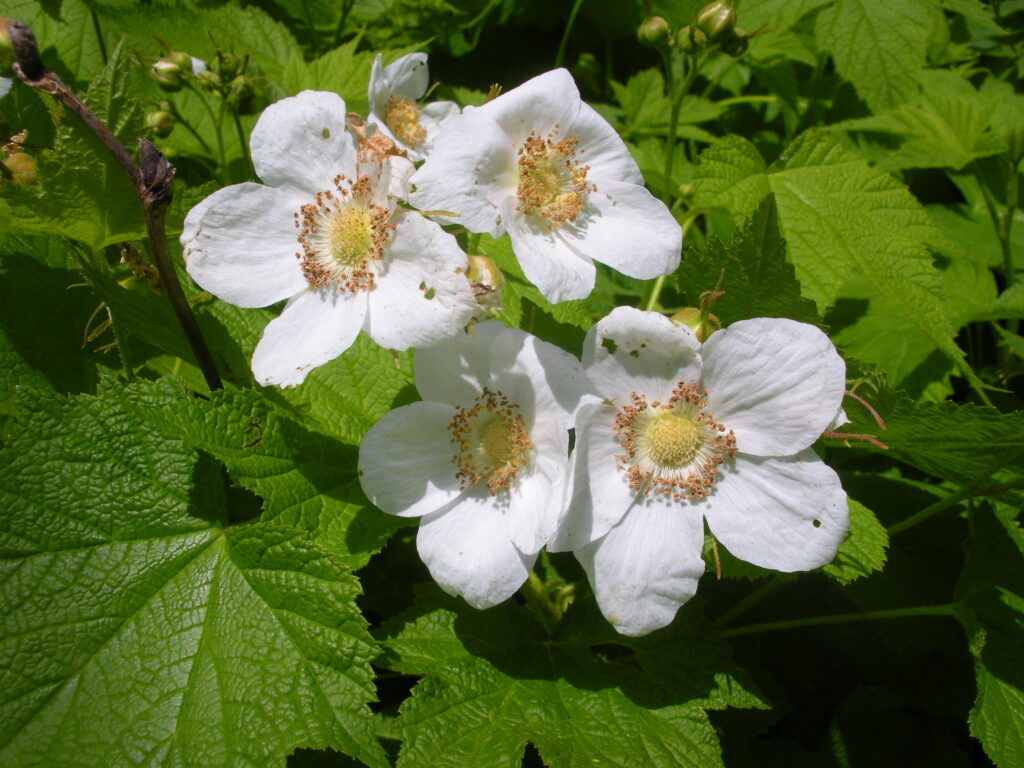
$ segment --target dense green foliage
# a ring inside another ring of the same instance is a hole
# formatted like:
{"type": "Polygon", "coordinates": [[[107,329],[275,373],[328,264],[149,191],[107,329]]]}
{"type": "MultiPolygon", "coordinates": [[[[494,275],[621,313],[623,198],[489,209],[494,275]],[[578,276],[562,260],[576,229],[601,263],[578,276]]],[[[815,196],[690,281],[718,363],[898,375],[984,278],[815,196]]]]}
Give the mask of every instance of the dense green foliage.
{"type": "Polygon", "coordinates": [[[178,170],[166,232],[177,269],[226,387],[211,393],[147,259],[146,229],[135,190],[99,141],[54,99],[17,82],[0,104],[0,477],[0,765],[528,766],[1020,766],[1024,761],[1024,420],[1020,399],[1024,377],[1024,213],[1020,204],[1024,147],[1024,3],[1019,0],[742,0],[735,11],[750,48],[733,57],[719,48],[643,47],[634,33],[646,14],[661,14],[683,42],[701,0],[578,0],[573,4],[504,0],[179,0],[2,0],[0,15],[29,23],[45,60],[134,152],[139,137],[151,138],[178,170]],[[439,591],[416,556],[415,522],[380,514],[362,494],[356,470],[359,440],[390,409],[416,400],[411,354],[381,350],[365,337],[294,389],[259,388],[248,364],[263,328],[278,309],[240,309],[202,292],[185,274],[178,237],[186,211],[217,187],[254,179],[246,139],[264,106],[305,89],[337,91],[352,111],[366,113],[371,61],[426,50],[439,97],[479,105],[493,82],[509,88],[555,66],[568,66],[588,102],[617,128],[654,192],[684,225],[684,256],[677,274],[644,283],[599,266],[596,290],[585,300],[552,305],[522,276],[507,237],[474,242],[506,272],[501,319],[579,354],[586,330],[618,304],[673,313],[721,290],[711,309],[724,325],[752,317],[786,317],[823,327],[848,361],[847,423],[817,443],[850,495],[851,529],[834,562],[813,574],[776,574],[739,561],[708,538],[708,575],[672,625],[640,639],[618,636],[600,616],[585,576],[571,554],[543,555],[536,571],[550,594],[574,599],[558,623],[545,621],[518,597],[483,613],[439,591]],[[153,61],[180,50],[231,73],[233,89],[162,91],[148,74],[153,61]],[[168,112],[174,129],[158,137],[147,115],[168,112]]]}

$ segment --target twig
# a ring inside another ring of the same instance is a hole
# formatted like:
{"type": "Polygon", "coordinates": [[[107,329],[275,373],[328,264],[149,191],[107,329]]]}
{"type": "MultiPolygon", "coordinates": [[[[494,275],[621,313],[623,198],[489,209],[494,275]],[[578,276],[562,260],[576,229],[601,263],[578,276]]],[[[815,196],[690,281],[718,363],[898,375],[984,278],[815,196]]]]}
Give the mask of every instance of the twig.
{"type": "Polygon", "coordinates": [[[174,270],[167,245],[165,222],[167,209],[172,199],[174,168],[153,144],[143,138],[139,140],[140,163],[136,164],[132,157],[110,130],[73,92],[57,75],[46,68],[40,57],[35,37],[30,28],[22,22],[16,21],[7,26],[15,56],[14,71],[27,86],[56,97],[70,111],[79,117],[107,148],[135,186],[141,202],[152,256],[163,285],[210,390],[223,388],[219,374],[174,270]]]}

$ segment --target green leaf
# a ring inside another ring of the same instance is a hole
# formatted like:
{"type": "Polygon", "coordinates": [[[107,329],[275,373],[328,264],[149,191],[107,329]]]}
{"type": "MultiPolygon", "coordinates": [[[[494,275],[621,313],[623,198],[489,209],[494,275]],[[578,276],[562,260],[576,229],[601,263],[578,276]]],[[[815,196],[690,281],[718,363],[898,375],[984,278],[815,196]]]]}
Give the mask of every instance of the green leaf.
{"type": "Polygon", "coordinates": [[[347,110],[365,114],[368,110],[367,96],[371,67],[375,54],[369,51],[355,52],[360,42],[356,39],[310,62],[306,62],[300,53],[293,54],[282,74],[279,83],[289,96],[307,89],[331,91],[339,94],[345,101],[347,110]]]}
{"type": "Polygon", "coordinates": [[[986,752],[998,768],[1011,768],[1024,760],[1024,636],[1021,632],[1024,620],[1024,535],[1017,519],[1018,509],[985,505],[971,514],[971,535],[967,545],[967,562],[957,586],[960,614],[965,621],[975,665],[978,693],[969,717],[971,733],[982,742],[986,752]]]}
{"type": "Polygon", "coordinates": [[[938,11],[927,0],[902,0],[896,3],[885,0],[838,0],[832,6],[822,11],[817,20],[816,35],[822,46],[832,53],[839,74],[853,84],[859,94],[874,112],[896,107],[914,97],[920,91],[913,74],[923,69],[926,61],[927,41],[938,11]]]}
{"type": "Polygon", "coordinates": [[[152,424],[185,440],[189,445],[222,461],[237,485],[260,496],[264,502],[261,520],[309,530],[318,546],[330,552],[337,561],[355,569],[365,565],[371,555],[380,549],[402,521],[372,508],[362,491],[357,476],[358,449],[310,429],[306,419],[288,417],[289,408],[274,405],[257,391],[213,392],[209,401],[187,401],[148,415],[152,424]]]}
{"type": "Polygon", "coordinates": [[[954,329],[942,297],[939,275],[924,245],[936,233],[924,211],[905,186],[892,177],[871,167],[851,150],[841,146],[827,133],[813,130],[798,137],[775,166],[767,168],[754,146],[736,135],[719,141],[702,153],[695,184],[697,205],[726,207],[735,217],[747,217],[766,194],[775,193],[781,229],[803,293],[823,308],[833,304],[854,271],[879,300],[887,301],[902,320],[916,328],[969,376],[974,376],[963,362],[963,354],[953,340],[954,329]]]}
{"type": "Polygon", "coordinates": [[[867,131],[891,134],[903,139],[897,151],[884,154],[877,166],[885,171],[906,168],[951,168],[958,170],[977,159],[1006,152],[1007,144],[993,130],[996,106],[996,99],[975,91],[966,80],[944,72],[930,74],[924,91],[917,97],[879,115],[847,121],[831,126],[832,130],[867,131]]]}
{"type": "Polygon", "coordinates": [[[757,317],[785,317],[813,324],[821,323],[814,302],[801,297],[799,283],[796,279],[793,268],[785,259],[786,245],[779,231],[774,196],[768,195],[726,245],[713,236],[703,251],[688,249],[676,274],[678,289],[690,306],[698,307],[701,293],[717,288],[725,293],[712,305],[712,312],[726,325],[739,320],[757,317]]]}
{"type": "Polygon", "coordinates": [[[7,660],[0,672],[0,762],[7,765],[224,765],[280,766],[296,746],[333,747],[378,767],[387,765],[365,703],[375,698],[369,661],[376,653],[354,601],[360,587],[348,570],[298,530],[266,523],[223,528],[224,498],[220,468],[182,443],[146,427],[145,414],[187,403],[173,385],[161,384],[107,390],[102,396],[38,397],[5,447],[6,460],[0,467],[0,573],[3,581],[0,655],[7,660]]]}
{"type": "Polygon", "coordinates": [[[433,590],[423,592],[416,608],[386,624],[388,654],[381,663],[407,674],[426,674],[403,705],[397,725],[404,738],[399,766],[519,766],[527,740],[535,745],[546,763],[553,766],[632,765],[722,765],[717,740],[704,708],[763,706],[759,697],[742,688],[729,661],[727,648],[690,605],[675,627],[638,640],[618,637],[598,615],[596,636],[567,617],[564,634],[550,639],[521,607],[509,602],[484,612],[475,611],[433,590]],[[636,665],[607,658],[608,643],[635,648],[636,665]],[[677,664],[681,655],[693,663],[677,664]]]}
{"type": "Polygon", "coordinates": [[[886,530],[871,511],[855,500],[848,498],[850,527],[832,562],[823,567],[823,571],[830,577],[844,585],[877,571],[882,570],[885,564],[889,540],[886,530]]]}
{"type": "MultiPolygon", "coordinates": [[[[0,189],[0,224],[11,233],[58,234],[78,240],[95,250],[112,243],[140,238],[145,232],[140,202],[134,184],[116,162],[106,147],[76,116],[59,106],[55,106],[59,126],[54,150],[36,155],[39,183],[34,185],[3,185],[0,189]]],[[[134,75],[122,46],[118,46],[105,69],[93,79],[83,100],[114,132],[118,140],[133,153],[142,129],[142,106],[135,94],[132,82],[134,75]]]]}

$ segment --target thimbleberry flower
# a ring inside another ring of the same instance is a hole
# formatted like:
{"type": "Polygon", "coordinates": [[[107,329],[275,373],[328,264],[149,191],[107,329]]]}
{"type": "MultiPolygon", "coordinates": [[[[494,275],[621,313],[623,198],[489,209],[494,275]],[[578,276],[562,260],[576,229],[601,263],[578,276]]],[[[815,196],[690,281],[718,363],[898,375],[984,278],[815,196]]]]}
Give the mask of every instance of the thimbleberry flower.
{"type": "Polygon", "coordinates": [[[507,231],[525,275],[552,302],[586,297],[595,285],[595,259],[633,278],[648,279],[675,271],[680,257],[682,230],[665,205],[646,190],[639,170],[616,131],[581,99],[571,75],[563,68],[538,76],[476,109],[469,107],[448,122],[435,142],[431,155],[414,176],[412,202],[422,210],[451,211],[459,216],[450,220],[472,231],[497,237],[507,231]]]}
{"type": "Polygon", "coordinates": [[[378,53],[372,65],[368,95],[370,110],[368,120],[396,142],[399,147],[406,150],[410,159],[418,162],[430,154],[435,138],[448,120],[459,113],[459,105],[448,101],[438,101],[423,105],[419,102],[427,92],[429,81],[426,53],[412,53],[401,57],[386,67],[382,67],[382,55],[378,53]]]}
{"type": "Polygon", "coordinates": [[[391,515],[421,518],[417,539],[418,552],[440,587],[479,608],[491,607],[512,595],[525,582],[540,550],[559,526],[569,495],[569,433],[574,413],[585,394],[585,377],[578,361],[567,353],[520,330],[506,328],[496,320],[477,324],[473,337],[460,336],[414,354],[415,383],[424,400],[390,411],[367,433],[360,446],[359,471],[362,487],[374,504],[391,515]]]}
{"type": "Polygon", "coordinates": [[[820,567],[832,559],[849,526],[847,500],[837,475],[809,447],[839,414],[845,386],[845,365],[827,336],[815,327],[785,319],[743,320],[712,334],[702,346],[690,329],[657,314],[620,306],[590,330],[585,341],[583,364],[591,384],[604,403],[581,406],[576,423],[575,488],[565,521],[548,549],[573,550],[587,573],[603,613],[623,635],[643,635],[669,623],[680,606],[694,595],[705,564],[701,558],[705,519],[712,534],[736,557],[766,568],[789,572],[820,567]]]}
{"type": "Polygon", "coordinates": [[[361,329],[379,345],[397,350],[429,345],[461,331],[477,310],[473,290],[465,276],[467,258],[453,237],[419,214],[397,206],[405,195],[413,165],[405,157],[361,154],[346,127],[344,102],[336,94],[307,91],[267,107],[251,135],[251,154],[257,175],[267,184],[243,183],[219,190],[188,212],[181,240],[188,272],[201,287],[226,301],[244,307],[259,307],[289,300],[280,315],[269,323],[253,354],[252,369],[259,384],[289,386],[301,383],[311,369],[333,359],[350,346],[361,329]]]}

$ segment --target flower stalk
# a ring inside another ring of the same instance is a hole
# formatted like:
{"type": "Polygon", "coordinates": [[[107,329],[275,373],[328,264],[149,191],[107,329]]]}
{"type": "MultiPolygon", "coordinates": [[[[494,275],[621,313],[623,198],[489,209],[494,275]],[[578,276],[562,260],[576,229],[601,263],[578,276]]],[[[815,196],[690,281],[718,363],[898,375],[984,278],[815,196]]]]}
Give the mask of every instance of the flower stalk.
{"type": "Polygon", "coordinates": [[[46,68],[40,57],[34,34],[28,26],[20,22],[13,22],[9,28],[16,58],[14,70],[24,83],[35,90],[52,95],[81,120],[107,148],[135,186],[142,206],[151,253],[165,290],[210,390],[223,388],[219,374],[174,270],[167,245],[165,226],[166,213],[173,196],[173,167],[153,144],[144,139],[140,140],[138,165],[109,129],[56,74],[46,68]]]}

